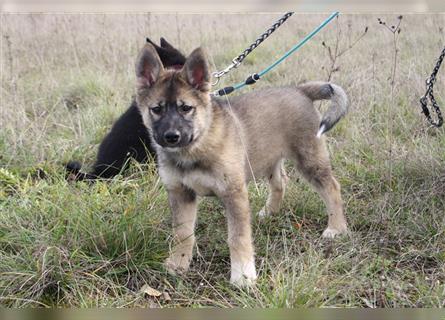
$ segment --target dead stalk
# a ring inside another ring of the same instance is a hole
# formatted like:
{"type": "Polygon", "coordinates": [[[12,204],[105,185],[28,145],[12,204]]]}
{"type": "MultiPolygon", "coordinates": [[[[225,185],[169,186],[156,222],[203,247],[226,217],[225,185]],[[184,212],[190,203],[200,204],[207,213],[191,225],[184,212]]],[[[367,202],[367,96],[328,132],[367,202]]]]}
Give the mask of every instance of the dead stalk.
{"type": "Polygon", "coordinates": [[[329,67],[326,71],[327,75],[327,81],[331,80],[334,73],[339,71],[340,67],[338,63],[339,58],[353,48],[367,33],[369,27],[365,27],[364,31],[358,37],[351,41],[352,33],[352,24],[348,21],[348,34],[347,36],[348,40],[348,44],[345,48],[340,48],[342,39],[342,31],[337,18],[337,33],[335,43],[332,48],[324,40],[321,45],[327,50],[330,63],[329,67]]]}
{"type": "Polygon", "coordinates": [[[393,113],[395,89],[395,83],[397,67],[398,57],[398,40],[401,29],[400,27],[402,19],[402,15],[398,17],[398,23],[394,25],[388,26],[386,22],[379,18],[378,19],[379,24],[383,26],[387,30],[392,33],[392,61],[390,81],[390,103],[387,110],[388,115],[387,118],[387,128],[388,150],[388,166],[389,170],[388,175],[388,182],[391,191],[393,186],[392,187],[393,166],[392,162],[393,148],[393,125],[394,115],[393,113]]]}
{"type": "MultiPolygon", "coordinates": [[[[385,197],[390,204],[391,202],[389,198],[393,191],[393,142],[393,131],[394,115],[393,110],[395,98],[395,85],[398,57],[398,37],[401,31],[400,25],[403,17],[399,15],[397,24],[390,27],[382,19],[378,18],[378,22],[387,30],[392,33],[392,62],[390,80],[390,102],[387,109],[387,128],[386,133],[388,148],[388,156],[387,160],[388,170],[388,175],[387,179],[388,185],[388,190],[385,194],[385,197]]],[[[387,306],[387,301],[385,293],[385,276],[383,272],[379,278],[380,282],[379,303],[379,307],[383,307],[387,306]]],[[[386,237],[388,232],[387,214],[385,215],[389,208],[385,204],[385,208],[380,211],[380,224],[382,228],[383,236],[386,237]]],[[[381,246],[387,244],[388,238],[383,238],[381,232],[378,242],[378,255],[381,256],[381,246]]],[[[382,266],[382,270],[385,270],[383,255],[381,260],[382,266]]]]}

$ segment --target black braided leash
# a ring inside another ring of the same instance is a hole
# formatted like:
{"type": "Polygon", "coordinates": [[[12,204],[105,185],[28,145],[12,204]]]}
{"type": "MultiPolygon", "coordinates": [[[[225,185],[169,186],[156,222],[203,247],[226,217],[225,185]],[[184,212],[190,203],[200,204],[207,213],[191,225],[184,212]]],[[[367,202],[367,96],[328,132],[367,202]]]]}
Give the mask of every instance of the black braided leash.
{"type": "Polygon", "coordinates": [[[420,99],[420,103],[422,108],[422,111],[426,117],[430,124],[438,128],[443,125],[443,117],[440,108],[435,99],[433,92],[433,88],[436,81],[436,77],[442,63],[445,57],[445,47],[444,47],[437,61],[434,69],[430,77],[426,80],[426,84],[427,88],[425,95],[420,99]],[[432,107],[437,115],[437,121],[434,121],[431,116],[430,110],[428,108],[428,97],[431,102],[432,107]]]}
{"type": "Polygon", "coordinates": [[[284,23],[288,18],[292,16],[294,12],[287,12],[268,29],[262,34],[248,47],[239,55],[233,59],[231,64],[223,70],[214,72],[212,75],[216,78],[215,86],[221,77],[230,72],[231,69],[236,68],[240,65],[243,60],[256,48],[284,23]]]}
{"type": "Polygon", "coordinates": [[[247,48],[237,57],[234,60],[239,64],[257,47],[265,40],[277,29],[291,16],[292,16],[294,12],[287,12],[278,20],[266,31],[261,35],[247,48]]]}

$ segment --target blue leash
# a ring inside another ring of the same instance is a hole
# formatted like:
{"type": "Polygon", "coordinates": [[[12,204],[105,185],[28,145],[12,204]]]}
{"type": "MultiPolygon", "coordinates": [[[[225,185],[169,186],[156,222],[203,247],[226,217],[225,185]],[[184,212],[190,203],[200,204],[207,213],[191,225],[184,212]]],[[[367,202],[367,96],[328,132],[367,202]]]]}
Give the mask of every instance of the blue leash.
{"type": "Polygon", "coordinates": [[[250,85],[255,83],[262,77],[282,62],[292,54],[302,47],[305,43],[313,37],[322,29],[336,17],[339,15],[339,12],[334,12],[321,24],[297,44],[288,51],[280,58],[272,64],[260,72],[259,73],[255,73],[251,75],[243,82],[238,83],[233,86],[226,87],[216,91],[212,94],[216,96],[221,96],[229,94],[236,90],[237,90],[247,85],[250,85]]]}

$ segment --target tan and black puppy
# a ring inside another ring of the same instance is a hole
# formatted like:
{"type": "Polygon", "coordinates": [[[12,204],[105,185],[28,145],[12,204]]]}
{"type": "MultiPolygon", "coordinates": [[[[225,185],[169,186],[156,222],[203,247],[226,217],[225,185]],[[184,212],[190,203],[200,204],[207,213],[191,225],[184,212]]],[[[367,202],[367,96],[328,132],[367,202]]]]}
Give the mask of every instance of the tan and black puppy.
{"type": "Polygon", "coordinates": [[[270,195],[260,215],[276,213],[279,209],[287,179],[282,164],[284,159],[291,159],[299,171],[321,196],[326,204],[328,213],[328,226],[323,235],[328,238],[346,232],[347,226],[343,211],[339,184],[332,175],[329,157],[322,134],[333,126],[347,111],[347,98],[343,90],[336,85],[323,82],[313,82],[298,86],[264,89],[231,98],[213,98],[210,93],[210,73],[207,59],[202,49],[198,48],[188,57],[182,70],[165,70],[154,48],[147,44],[140,53],[136,64],[137,80],[137,103],[145,124],[151,133],[159,161],[159,173],[168,193],[172,213],[175,244],[166,263],[168,270],[174,272],[184,272],[189,268],[195,240],[194,231],[199,196],[215,195],[224,203],[228,224],[228,239],[231,261],[231,282],[240,285],[252,284],[256,277],[251,231],[247,182],[253,178],[265,177],[270,182],[270,195]],[[322,119],[313,105],[313,100],[330,99],[332,103],[322,119]]]}

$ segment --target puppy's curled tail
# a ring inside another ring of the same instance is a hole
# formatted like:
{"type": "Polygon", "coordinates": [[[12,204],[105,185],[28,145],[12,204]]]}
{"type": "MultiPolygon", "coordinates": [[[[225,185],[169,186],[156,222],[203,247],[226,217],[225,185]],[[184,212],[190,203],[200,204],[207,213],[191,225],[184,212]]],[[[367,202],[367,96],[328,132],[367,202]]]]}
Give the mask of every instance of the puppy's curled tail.
{"type": "Polygon", "coordinates": [[[339,86],[328,82],[309,82],[298,86],[298,89],[305,95],[313,101],[320,100],[331,100],[331,104],[323,116],[317,133],[317,137],[321,137],[321,135],[328,131],[344,116],[345,116],[348,110],[349,104],[347,96],[343,89],[339,86]]]}

